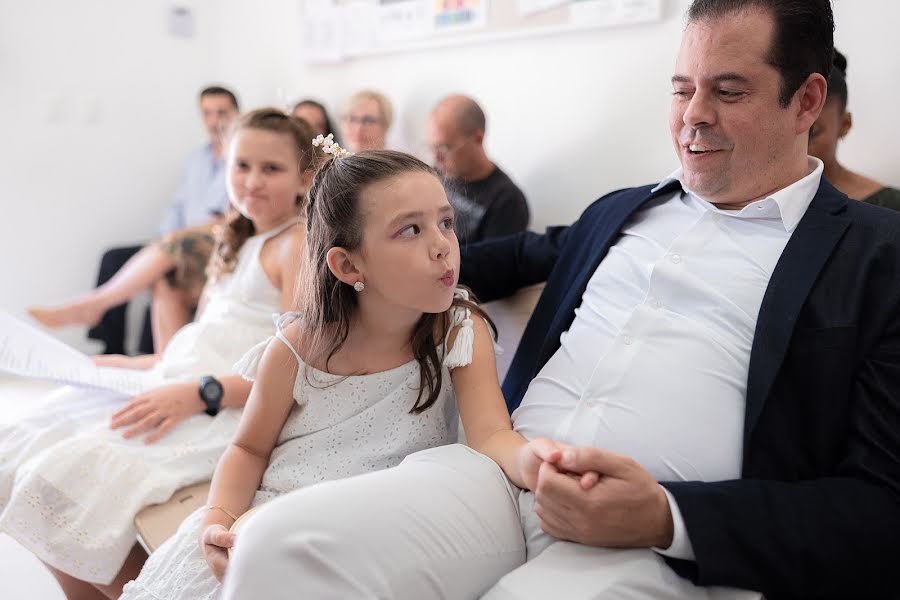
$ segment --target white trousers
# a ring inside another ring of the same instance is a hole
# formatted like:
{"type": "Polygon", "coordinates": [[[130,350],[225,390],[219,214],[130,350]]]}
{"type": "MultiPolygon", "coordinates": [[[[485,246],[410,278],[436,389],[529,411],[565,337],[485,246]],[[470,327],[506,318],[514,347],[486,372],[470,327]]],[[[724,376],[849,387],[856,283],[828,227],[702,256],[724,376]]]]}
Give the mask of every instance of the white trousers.
{"type": "Polygon", "coordinates": [[[357,477],[315,485],[283,496],[267,505],[238,536],[223,591],[224,599],[416,599],[564,599],[612,598],[658,600],[667,598],[708,600],[758,598],[758,594],[739,590],[698,587],[676,575],[659,555],[648,549],[619,550],[589,547],[557,540],[543,532],[533,508],[533,495],[511,485],[496,463],[463,445],[451,445],[412,454],[399,467],[357,477]]]}

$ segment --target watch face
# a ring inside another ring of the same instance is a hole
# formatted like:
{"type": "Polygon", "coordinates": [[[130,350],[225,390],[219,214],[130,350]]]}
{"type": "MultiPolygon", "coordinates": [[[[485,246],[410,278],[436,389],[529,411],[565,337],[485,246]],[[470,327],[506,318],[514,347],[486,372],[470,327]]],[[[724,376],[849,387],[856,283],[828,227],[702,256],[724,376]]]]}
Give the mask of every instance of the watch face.
{"type": "Polygon", "coordinates": [[[203,395],[206,400],[215,402],[220,400],[223,394],[223,388],[220,382],[214,379],[206,381],[203,386],[203,395]]]}

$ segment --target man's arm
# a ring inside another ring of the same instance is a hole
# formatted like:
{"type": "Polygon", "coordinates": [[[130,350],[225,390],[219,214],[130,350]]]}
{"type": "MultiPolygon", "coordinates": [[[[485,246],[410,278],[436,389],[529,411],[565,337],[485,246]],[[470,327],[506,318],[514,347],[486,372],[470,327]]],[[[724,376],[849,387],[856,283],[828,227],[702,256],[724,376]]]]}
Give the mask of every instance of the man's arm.
{"type": "Polygon", "coordinates": [[[763,481],[750,479],[710,483],[683,482],[662,484],[673,494],[683,517],[695,556],[695,563],[671,563],[676,570],[704,585],[722,584],[750,587],[772,595],[833,595],[848,597],[900,593],[900,572],[895,561],[900,540],[900,324],[894,323],[858,367],[850,392],[852,398],[846,423],[847,431],[845,456],[830,477],[796,482],[763,481]]]}
{"type": "Polygon", "coordinates": [[[522,287],[546,281],[569,235],[570,227],[551,227],[543,234],[524,232],[514,235],[469,245],[461,249],[462,257],[459,282],[472,288],[480,301],[485,302],[509,296],[522,287]]]}
{"type": "Polygon", "coordinates": [[[787,595],[801,597],[880,597],[900,591],[900,579],[897,575],[896,552],[900,531],[900,504],[890,492],[872,483],[848,478],[831,478],[802,482],[782,482],[747,480],[707,483],[664,483],[665,487],[675,496],[684,519],[695,555],[695,562],[672,561],[674,570],[702,585],[725,585],[759,590],[774,597],[787,595]]]}

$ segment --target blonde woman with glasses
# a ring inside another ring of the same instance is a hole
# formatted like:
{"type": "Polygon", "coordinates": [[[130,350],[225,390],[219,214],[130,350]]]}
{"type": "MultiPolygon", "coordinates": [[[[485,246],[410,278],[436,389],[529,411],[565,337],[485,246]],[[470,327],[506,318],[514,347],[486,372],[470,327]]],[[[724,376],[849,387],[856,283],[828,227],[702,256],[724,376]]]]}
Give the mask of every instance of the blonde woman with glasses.
{"type": "Polygon", "coordinates": [[[355,153],[366,150],[384,149],[386,146],[385,139],[393,117],[393,108],[387,97],[377,91],[369,90],[362,90],[351,96],[346,109],[341,118],[341,137],[350,152],[355,153]]]}

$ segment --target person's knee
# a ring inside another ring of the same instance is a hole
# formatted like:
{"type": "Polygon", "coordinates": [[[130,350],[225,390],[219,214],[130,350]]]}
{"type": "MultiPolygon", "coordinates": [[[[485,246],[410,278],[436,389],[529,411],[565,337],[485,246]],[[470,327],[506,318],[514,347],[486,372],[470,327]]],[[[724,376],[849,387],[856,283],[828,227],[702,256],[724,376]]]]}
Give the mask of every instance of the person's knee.
{"type": "Polygon", "coordinates": [[[130,247],[118,247],[109,249],[104,252],[101,259],[101,266],[120,266],[140,250],[141,246],[132,246],[130,247]]]}

